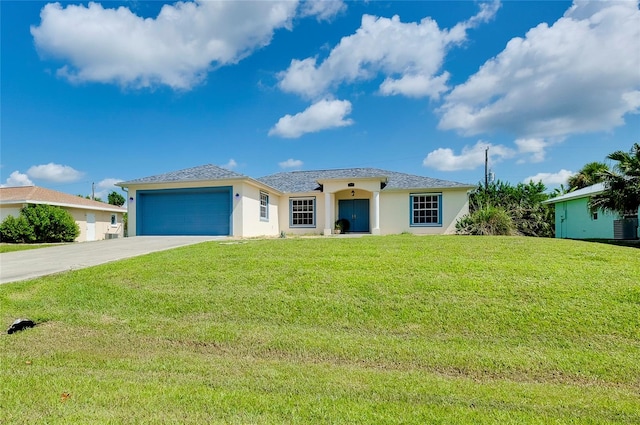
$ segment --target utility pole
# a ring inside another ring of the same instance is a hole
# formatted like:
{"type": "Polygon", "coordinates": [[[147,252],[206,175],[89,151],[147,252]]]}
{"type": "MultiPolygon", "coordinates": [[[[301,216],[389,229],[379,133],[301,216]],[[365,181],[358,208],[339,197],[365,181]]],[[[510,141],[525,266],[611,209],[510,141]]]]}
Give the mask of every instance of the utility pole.
{"type": "Polygon", "coordinates": [[[96,183],[92,182],[92,191],[91,200],[95,200],[95,184],[96,183]]]}
{"type": "Polygon", "coordinates": [[[487,146],[485,150],[485,191],[489,190],[488,189],[488,153],[489,147],[487,146]]]}

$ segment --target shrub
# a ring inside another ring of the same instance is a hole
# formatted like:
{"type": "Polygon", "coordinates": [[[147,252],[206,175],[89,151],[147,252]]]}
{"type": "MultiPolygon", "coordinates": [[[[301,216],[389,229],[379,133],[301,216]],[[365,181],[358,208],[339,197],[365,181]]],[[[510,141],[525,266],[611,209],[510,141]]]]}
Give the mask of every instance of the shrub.
{"type": "Polygon", "coordinates": [[[33,228],[35,236],[36,242],[42,243],[59,242],[73,242],[80,232],[79,227],[69,212],[59,207],[40,204],[36,205],[30,204],[22,208],[21,213],[27,220],[33,228]]]}
{"type": "Polygon", "coordinates": [[[2,240],[6,242],[23,243],[32,243],[73,242],[80,232],[79,227],[69,212],[59,207],[47,205],[39,205],[29,204],[21,209],[19,218],[10,216],[5,219],[0,226],[2,230],[2,240]]]}
{"type": "Polygon", "coordinates": [[[466,215],[456,223],[456,230],[458,234],[479,235],[514,235],[518,234],[512,218],[503,208],[491,206],[488,206],[474,211],[473,213],[466,215]]]}
{"type": "Polygon", "coordinates": [[[24,216],[21,215],[17,218],[10,215],[0,224],[0,241],[7,243],[28,243],[35,242],[35,235],[31,226],[24,216]]]}
{"type": "Polygon", "coordinates": [[[61,208],[52,207],[53,209],[50,218],[50,227],[45,235],[47,239],[46,242],[73,242],[80,233],[80,229],[72,215],[67,211],[61,208]]]}
{"type": "Polygon", "coordinates": [[[485,187],[481,184],[469,195],[469,209],[470,215],[489,206],[494,206],[506,211],[511,218],[517,233],[524,236],[553,237],[554,233],[554,223],[555,215],[553,206],[541,204],[550,197],[545,192],[545,184],[531,182],[527,184],[520,183],[515,186],[498,180],[485,187]]]}

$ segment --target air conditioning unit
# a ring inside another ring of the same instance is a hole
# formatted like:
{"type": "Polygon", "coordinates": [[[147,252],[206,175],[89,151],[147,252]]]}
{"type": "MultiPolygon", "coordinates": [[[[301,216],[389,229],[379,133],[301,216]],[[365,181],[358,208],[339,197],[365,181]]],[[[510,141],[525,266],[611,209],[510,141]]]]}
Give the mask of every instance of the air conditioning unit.
{"type": "Polygon", "coordinates": [[[624,219],[614,220],[614,239],[619,240],[633,239],[637,239],[638,219],[636,218],[628,218],[624,219]]]}

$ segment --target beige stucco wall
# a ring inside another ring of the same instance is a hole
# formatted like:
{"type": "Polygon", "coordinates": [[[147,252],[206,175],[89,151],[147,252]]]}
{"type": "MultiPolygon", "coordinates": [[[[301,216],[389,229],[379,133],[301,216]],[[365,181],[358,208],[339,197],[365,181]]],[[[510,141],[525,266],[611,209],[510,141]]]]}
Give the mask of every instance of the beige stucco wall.
{"type": "Polygon", "coordinates": [[[20,213],[20,208],[21,210],[22,206],[4,206],[0,207],[0,222],[7,218],[9,216],[18,217],[20,213]]]}
{"type": "Polygon", "coordinates": [[[325,222],[325,194],[320,192],[311,192],[292,195],[290,194],[280,197],[278,204],[279,214],[279,223],[281,231],[289,234],[302,235],[319,235],[323,233],[325,222]],[[316,222],[314,227],[290,227],[290,199],[295,199],[297,198],[315,198],[316,203],[315,208],[315,220],[316,222]]]}
{"type": "Polygon", "coordinates": [[[88,229],[87,216],[89,214],[95,214],[95,240],[103,240],[108,238],[107,234],[114,234],[118,238],[122,238],[124,235],[123,214],[119,213],[104,211],[88,210],[72,208],[64,208],[70,212],[80,229],[80,234],[75,240],[79,242],[86,242],[88,229]],[[115,226],[111,226],[111,215],[115,213],[117,222],[115,226]]]}
{"type": "MultiPolygon", "coordinates": [[[[240,193],[242,201],[241,220],[238,220],[239,226],[238,231],[233,234],[242,237],[269,236],[274,236],[279,235],[279,219],[278,208],[279,196],[272,192],[245,183],[241,187],[240,193]],[[260,191],[267,193],[269,197],[268,220],[260,219],[260,191]]],[[[234,197],[234,203],[241,204],[234,197]]],[[[234,229],[235,227],[236,220],[234,220],[234,229]]]]}
{"type": "MultiPolygon", "coordinates": [[[[62,208],[69,212],[78,225],[80,230],[80,235],[74,240],[77,242],[83,242],[87,241],[87,214],[95,214],[95,240],[103,240],[107,238],[107,233],[116,234],[118,238],[124,237],[123,226],[123,213],[112,212],[60,206],[62,208]],[[111,215],[115,213],[117,222],[116,226],[111,226],[111,215]]],[[[12,215],[18,218],[22,205],[18,206],[3,206],[0,210],[1,221],[5,219],[8,215],[12,215]]]]}
{"type": "Polygon", "coordinates": [[[459,189],[455,190],[449,189],[440,191],[412,191],[382,192],[380,196],[380,222],[381,234],[396,234],[405,232],[422,235],[435,234],[451,234],[455,233],[455,225],[459,218],[468,213],[468,200],[467,189],[459,189]],[[410,226],[410,201],[409,196],[414,193],[429,194],[442,194],[442,226],[410,226]]]}
{"type": "MultiPolygon", "coordinates": [[[[468,200],[467,189],[448,189],[439,191],[380,191],[380,234],[397,234],[405,232],[421,235],[436,234],[455,234],[455,223],[464,215],[468,213],[468,200]],[[427,193],[442,194],[442,226],[410,226],[410,198],[411,193],[427,193]]],[[[311,193],[282,196],[278,204],[280,212],[280,228],[287,233],[294,234],[323,234],[325,227],[325,193],[317,192],[309,192],[311,193]],[[290,218],[289,203],[290,199],[312,197],[316,199],[316,227],[290,227],[290,218]]],[[[346,188],[330,195],[330,222],[328,228],[333,230],[338,211],[339,200],[346,199],[369,199],[370,209],[370,230],[374,225],[374,193],[363,189],[353,188],[346,188]],[[353,189],[354,195],[350,194],[353,189]]]]}

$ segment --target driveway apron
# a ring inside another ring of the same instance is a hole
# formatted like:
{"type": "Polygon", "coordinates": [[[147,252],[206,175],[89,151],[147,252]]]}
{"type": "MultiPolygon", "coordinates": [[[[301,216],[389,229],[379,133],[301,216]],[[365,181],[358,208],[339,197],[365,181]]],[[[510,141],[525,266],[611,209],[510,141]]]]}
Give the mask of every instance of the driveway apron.
{"type": "Polygon", "coordinates": [[[214,240],[225,240],[229,237],[209,236],[139,236],[135,237],[88,242],[76,243],[0,254],[0,284],[34,278],[60,272],[84,268],[158,251],[214,240]]]}

